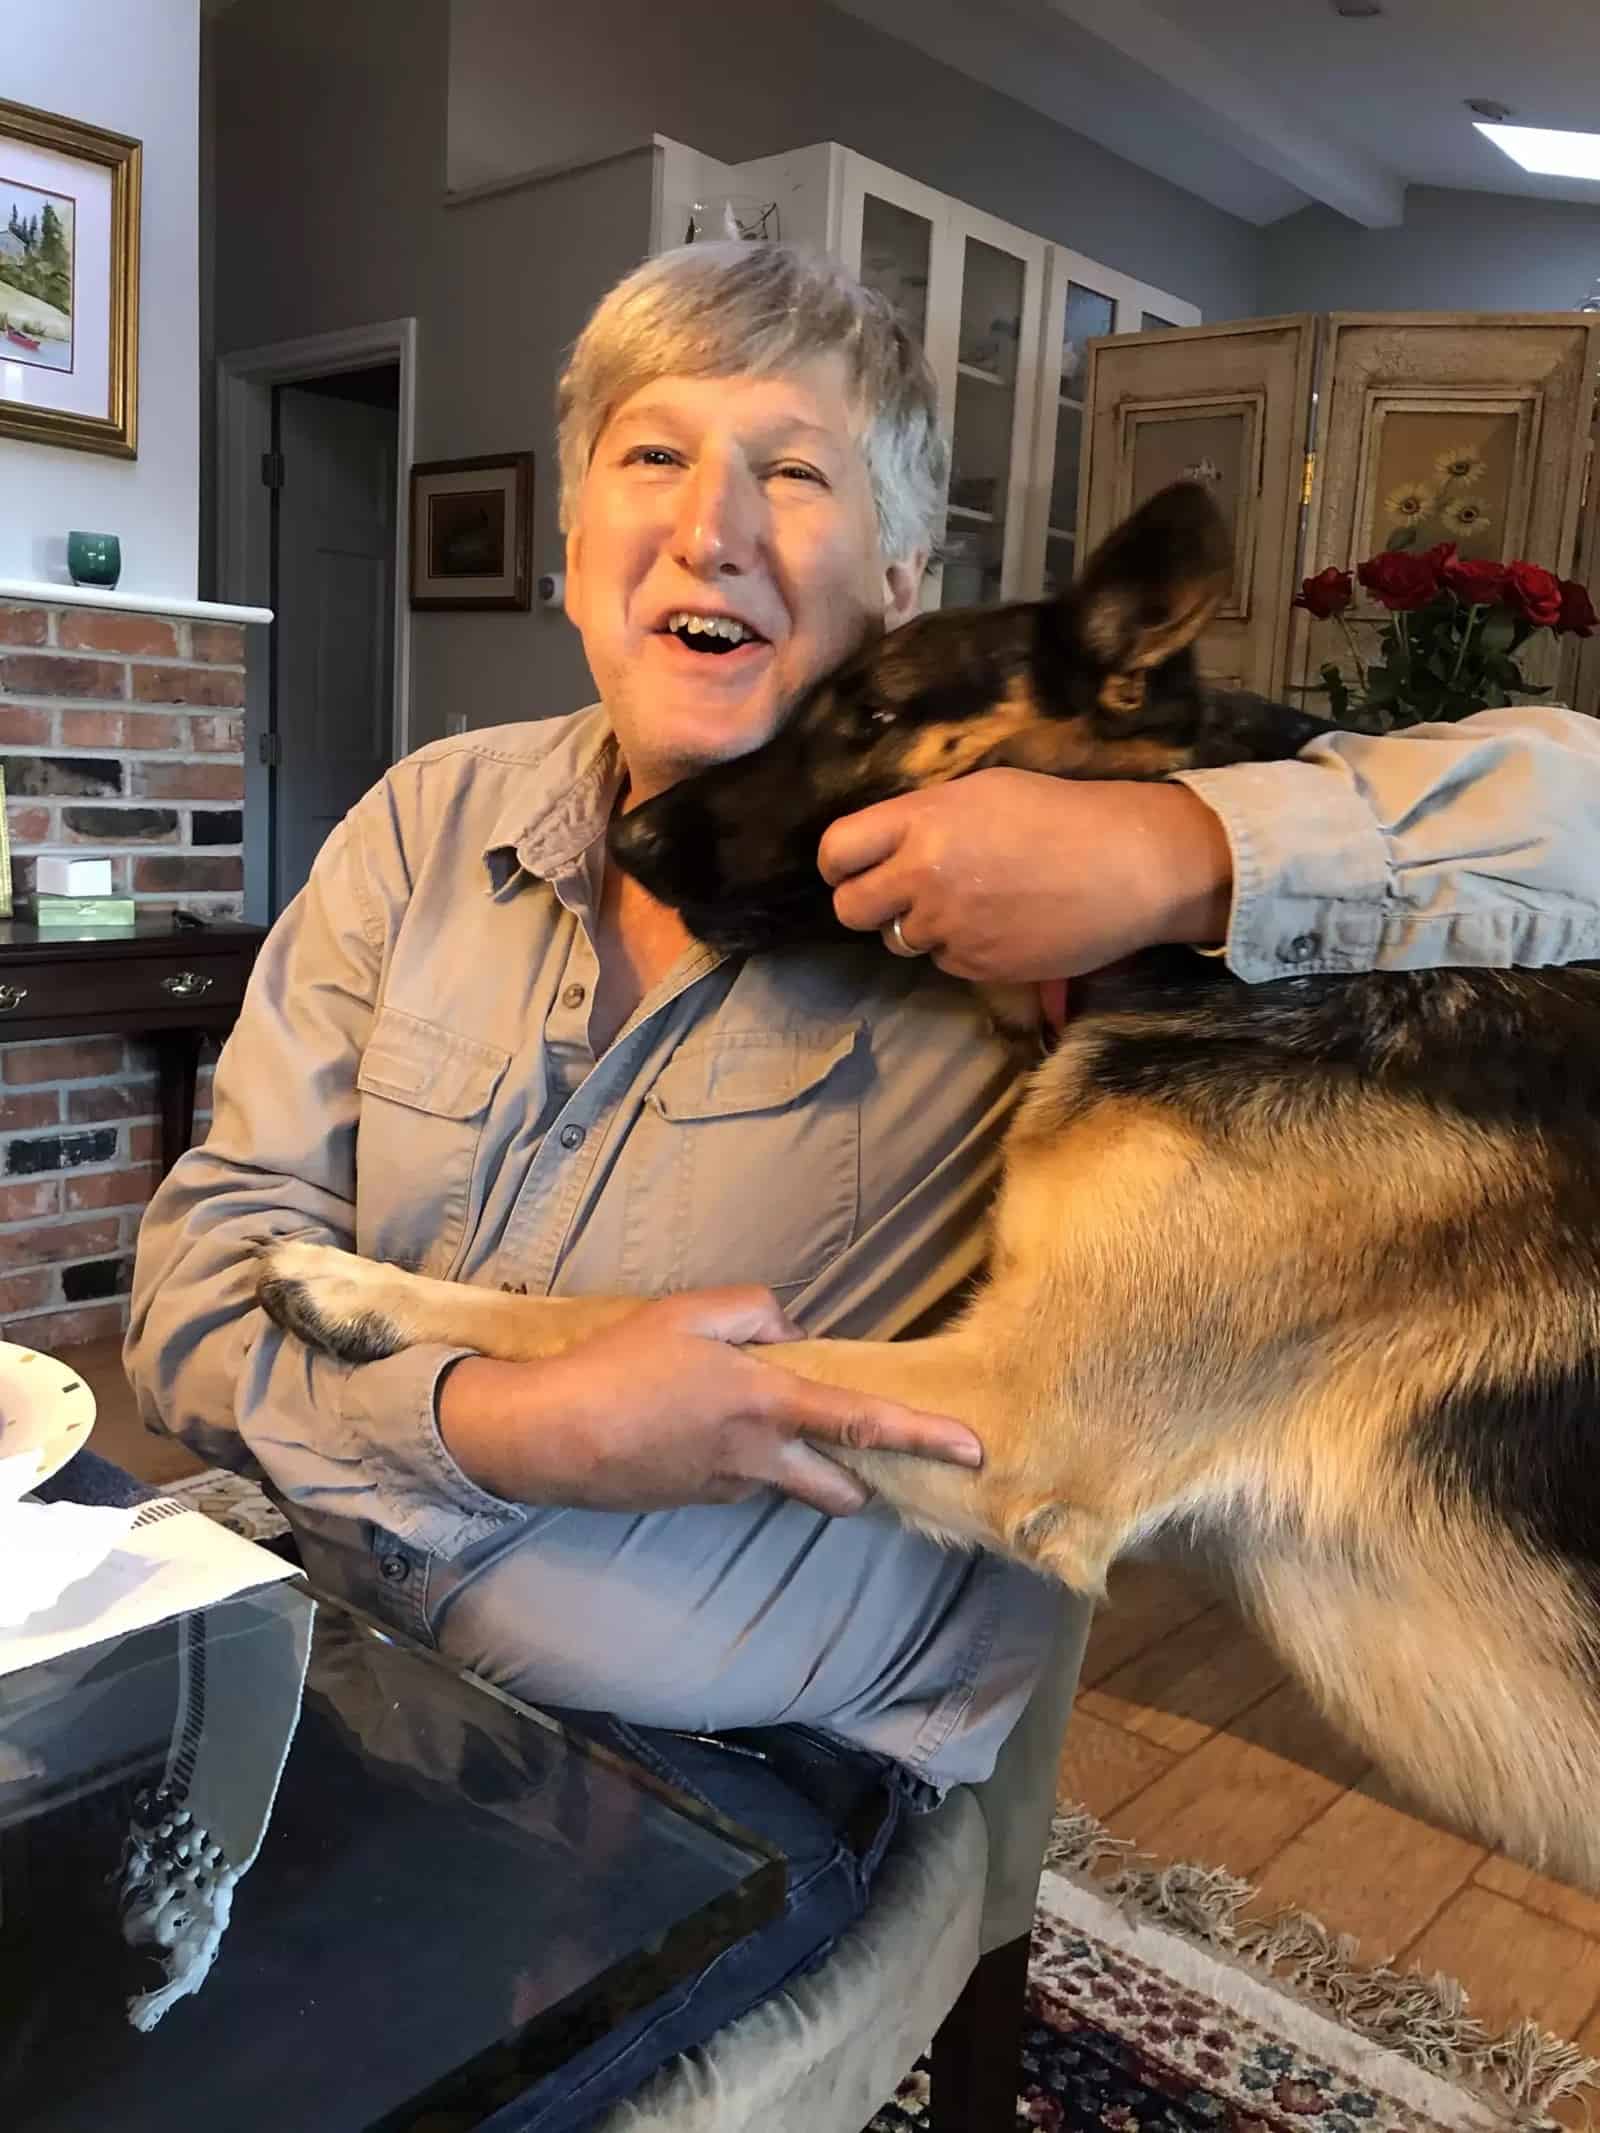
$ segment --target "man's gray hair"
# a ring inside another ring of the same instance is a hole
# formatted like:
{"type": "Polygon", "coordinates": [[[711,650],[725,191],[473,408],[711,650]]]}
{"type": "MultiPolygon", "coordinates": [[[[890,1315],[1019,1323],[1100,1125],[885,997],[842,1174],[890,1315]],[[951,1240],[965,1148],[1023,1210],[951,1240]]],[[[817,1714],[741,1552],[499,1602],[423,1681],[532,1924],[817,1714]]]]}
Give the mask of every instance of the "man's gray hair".
{"type": "Polygon", "coordinates": [[[717,240],[684,246],[650,259],[611,290],[592,316],[574,349],[558,393],[562,527],[569,530],[599,435],[613,412],[642,387],[660,378],[779,374],[831,353],[843,354],[876,507],[881,544],[887,561],[937,549],[947,469],[947,450],[938,424],[934,383],[924,357],[884,302],[828,257],[788,243],[717,240]]]}

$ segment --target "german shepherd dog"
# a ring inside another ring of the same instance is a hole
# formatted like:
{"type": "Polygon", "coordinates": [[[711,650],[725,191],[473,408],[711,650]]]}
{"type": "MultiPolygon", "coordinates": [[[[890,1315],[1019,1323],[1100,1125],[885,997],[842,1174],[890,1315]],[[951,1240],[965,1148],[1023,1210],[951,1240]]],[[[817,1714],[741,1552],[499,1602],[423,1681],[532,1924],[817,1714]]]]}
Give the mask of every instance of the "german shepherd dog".
{"type": "MultiPolygon", "coordinates": [[[[1591,1889],[1600,1870],[1600,968],[1291,977],[1253,986],[1190,950],[1157,950],[1076,986],[1061,1044],[1031,1075],[1010,1133],[984,1285],[947,1331],[904,1343],[796,1342],[780,1360],[803,1375],[959,1416],[984,1442],[979,1472],[883,1452],[840,1455],[903,1516],[938,1537],[999,1550],[1092,1594],[1119,1553],[1165,1526],[1194,1527],[1227,1564],[1250,1611],[1329,1716],[1425,1803],[1484,1840],[1591,1889]]],[[[1061,601],[926,616],[873,644],[817,689],[761,750],[696,776],[617,820],[615,858],[713,945],[753,953],[837,935],[815,854],[828,823],[869,803],[994,764],[1084,779],[1159,779],[1183,767],[1292,757],[1324,726],[1304,713],[1200,683],[1190,647],[1221,600],[1229,563],[1222,526],[1201,490],[1182,486],[1157,497],[1114,533],[1061,601]]],[[[508,1359],[546,1357],[618,1318],[631,1300],[534,1300],[424,1279],[316,1246],[285,1244],[267,1254],[259,1293],[277,1321],[335,1355],[366,1360],[419,1340],[444,1340],[508,1359]]]]}

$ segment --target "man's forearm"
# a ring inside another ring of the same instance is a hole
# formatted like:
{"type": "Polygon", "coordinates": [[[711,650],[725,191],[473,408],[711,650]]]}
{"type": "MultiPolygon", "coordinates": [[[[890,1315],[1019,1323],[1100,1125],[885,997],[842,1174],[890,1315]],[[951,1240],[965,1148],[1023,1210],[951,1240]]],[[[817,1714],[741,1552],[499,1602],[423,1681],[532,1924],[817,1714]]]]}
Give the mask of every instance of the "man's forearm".
{"type": "Polygon", "coordinates": [[[1332,734],[1313,743],[1299,759],[1183,773],[1177,781],[1213,808],[1227,835],[1236,877],[1227,936],[1229,964],[1250,981],[1295,974],[1376,969],[1537,966],[1600,956],[1600,722],[1548,707],[1524,707],[1382,736],[1332,734]]]}

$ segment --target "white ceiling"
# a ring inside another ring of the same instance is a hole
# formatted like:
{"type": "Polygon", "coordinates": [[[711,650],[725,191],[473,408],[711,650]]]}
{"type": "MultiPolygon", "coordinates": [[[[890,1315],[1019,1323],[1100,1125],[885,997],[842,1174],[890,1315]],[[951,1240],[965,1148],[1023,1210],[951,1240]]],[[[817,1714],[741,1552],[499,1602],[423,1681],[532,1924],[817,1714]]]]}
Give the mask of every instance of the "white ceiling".
{"type": "Polygon", "coordinates": [[[1600,208],[1600,183],[1543,179],[1522,172],[1474,130],[1464,99],[1493,96],[1512,107],[1518,124],[1600,131],[1600,7],[1592,0],[1384,0],[1385,13],[1372,20],[1340,18],[1330,0],[834,0],[845,8],[1232,212],[1264,225],[1315,199],[1373,227],[1400,221],[1406,184],[1424,184],[1577,201],[1600,208]]]}

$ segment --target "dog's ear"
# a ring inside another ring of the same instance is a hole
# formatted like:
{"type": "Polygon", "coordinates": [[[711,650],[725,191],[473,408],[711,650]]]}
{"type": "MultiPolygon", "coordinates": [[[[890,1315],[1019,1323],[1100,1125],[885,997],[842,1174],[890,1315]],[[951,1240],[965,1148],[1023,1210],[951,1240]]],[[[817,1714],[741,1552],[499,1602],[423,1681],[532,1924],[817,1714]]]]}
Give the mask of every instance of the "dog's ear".
{"type": "Polygon", "coordinates": [[[1229,590],[1233,569],[1232,543],[1227,527],[1204,488],[1184,482],[1160,491],[1106,539],[1065,597],[1066,614],[1077,646],[1101,671],[1100,704],[1108,712],[1134,713],[1143,706],[1147,675],[1193,643],[1212,619],[1229,590]]]}

